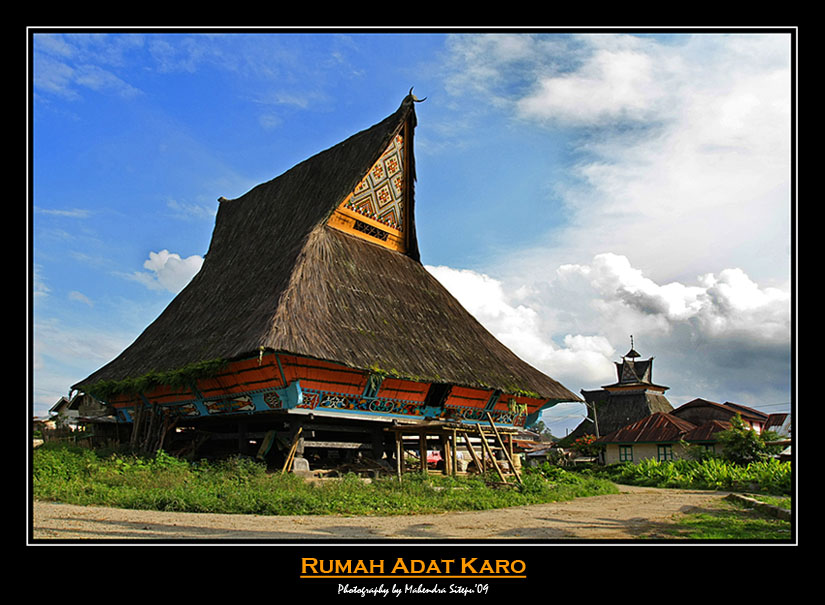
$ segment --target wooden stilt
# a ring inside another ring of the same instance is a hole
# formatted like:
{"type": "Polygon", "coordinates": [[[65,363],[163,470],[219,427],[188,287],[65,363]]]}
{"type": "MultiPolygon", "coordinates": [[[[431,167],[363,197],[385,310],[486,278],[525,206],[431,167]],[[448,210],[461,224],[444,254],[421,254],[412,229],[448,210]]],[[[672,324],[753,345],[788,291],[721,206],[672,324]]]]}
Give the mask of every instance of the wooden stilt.
{"type": "Polygon", "coordinates": [[[395,432],[396,448],[396,467],[397,475],[400,482],[403,474],[404,466],[404,457],[403,438],[401,432],[395,432]]]}
{"type": "Polygon", "coordinates": [[[440,442],[442,450],[443,474],[448,475],[452,475],[452,461],[450,453],[450,449],[449,436],[445,435],[440,435],[440,442]]]}
{"type": "Polygon", "coordinates": [[[451,453],[452,473],[454,477],[458,471],[457,460],[457,453],[456,451],[457,447],[456,430],[453,428],[451,436],[451,453]]]}
{"type": "Polygon", "coordinates": [[[466,432],[462,434],[467,448],[470,454],[472,459],[476,466],[477,472],[481,473],[484,469],[482,463],[479,459],[472,445],[469,437],[466,432]]]}

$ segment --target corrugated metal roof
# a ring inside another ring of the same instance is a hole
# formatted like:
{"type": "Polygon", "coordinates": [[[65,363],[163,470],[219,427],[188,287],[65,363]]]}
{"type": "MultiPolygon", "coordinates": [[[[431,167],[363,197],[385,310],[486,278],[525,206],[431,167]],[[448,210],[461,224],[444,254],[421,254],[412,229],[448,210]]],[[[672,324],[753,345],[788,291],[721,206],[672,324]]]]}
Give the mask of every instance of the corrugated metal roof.
{"type": "Polygon", "coordinates": [[[671,442],[680,440],[687,433],[697,427],[693,424],[675,416],[665,413],[657,412],[636,422],[621,428],[597,440],[602,443],[633,442],[671,442]]]}
{"type": "Polygon", "coordinates": [[[730,423],[717,420],[712,420],[701,425],[690,431],[683,436],[684,440],[689,442],[698,441],[711,441],[715,440],[714,434],[720,431],[726,430],[731,427],[730,423]]]}

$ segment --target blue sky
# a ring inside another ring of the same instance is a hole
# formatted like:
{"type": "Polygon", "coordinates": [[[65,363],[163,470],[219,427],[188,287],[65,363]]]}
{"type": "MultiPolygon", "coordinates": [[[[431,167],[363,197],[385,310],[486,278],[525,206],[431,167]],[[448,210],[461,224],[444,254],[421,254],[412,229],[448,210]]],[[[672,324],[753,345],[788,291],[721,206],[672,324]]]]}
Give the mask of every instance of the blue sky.
{"type": "MultiPolygon", "coordinates": [[[[613,364],[629,349],[631,333],[642,356],[655,356],[654,380],[671,388],[666,394],[675,406],[697,397],[741,403],[771,412],[787,411],[791,400],[792,206],[792,37],[786,33],[680,33],[448,32],[302,32],[94,31],[77,33],[55,30],[33,33],[30,60],[31,222],[32,398],[35,415],[43,415],[70,386],[110,360],[135,339],[197,271],[209,243],[219,196],[235,197],[394,112],[409,89],[427,100],[418,104],[416,218],[423,262],[487,328],[519,355],[577,393],[613,382],[613,364]]],[[[559,405],[543,418],[558,436],[577,425],[584,413],[582,405],[559,405]]]]}

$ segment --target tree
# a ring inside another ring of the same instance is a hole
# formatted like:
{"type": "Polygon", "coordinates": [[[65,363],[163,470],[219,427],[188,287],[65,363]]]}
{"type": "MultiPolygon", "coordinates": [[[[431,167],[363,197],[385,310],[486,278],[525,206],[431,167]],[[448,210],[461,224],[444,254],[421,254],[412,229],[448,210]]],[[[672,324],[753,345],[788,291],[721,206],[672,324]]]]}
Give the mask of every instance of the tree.
{"type": "Polygon", "coordinates": [[[731,428],[717,433],[717,438],[722,447],[722,456],[729,461],[740,464],[745,464],[767,458],[778,451],[776,446],[768,445],[768,442],[775,439],[775,434],[769,431],[759,433],[746,425],[741,416],[738,414],[731,419],[731,428]]]}
{"type": "Polygon", "coordinates": [[[558,439],[553,436],[549,429],[542,420],[538,420],[536,423],[531,426],[529,430],[539,434],[540,440],[547,442],[551,441],[555,441],[558,439]]]}

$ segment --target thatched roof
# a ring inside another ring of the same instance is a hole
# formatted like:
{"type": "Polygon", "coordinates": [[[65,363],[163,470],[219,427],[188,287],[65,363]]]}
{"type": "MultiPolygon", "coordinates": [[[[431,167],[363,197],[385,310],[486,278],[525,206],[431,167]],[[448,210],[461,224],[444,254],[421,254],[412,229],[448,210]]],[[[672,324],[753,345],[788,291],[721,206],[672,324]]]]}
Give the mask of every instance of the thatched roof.
{"type": "Polygon", "coordinates": [[[259,185],[237,199],[220,202],[212,239],[201,270],[149,327],[122,354],[79,384],[134,378],[150,372],[166,372],[205,360],[243,358],[258,354],[260,348],[332,361],[363,370],[378,369],[412,379],[500,389],[505,392],[528,391],[549,399],[578,400],[575,394],[518,358],[487,331],[421,266],[415,233],[413,199],[406,201],[407,245],[404,253],[382,247],[328,226],[327,220],[373,165],[402,126],[415,127],[416,119],[411,94],[392,115],[379,123],[302,162],[275,179],[259,185]]]}

